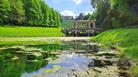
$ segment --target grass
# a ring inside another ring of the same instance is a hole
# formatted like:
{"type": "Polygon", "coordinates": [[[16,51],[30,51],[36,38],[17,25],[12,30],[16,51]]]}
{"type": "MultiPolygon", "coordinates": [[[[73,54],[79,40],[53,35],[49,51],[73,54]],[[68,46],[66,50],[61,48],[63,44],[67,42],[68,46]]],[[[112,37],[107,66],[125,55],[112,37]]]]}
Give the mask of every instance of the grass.
{"type": "Polygon", "coordinates": [[[129,58],[134,59],[136,59],[137,61],[138,57],[138,28],[134,28],[130,29],[119,29],[109,30],[104,32],[93,38],[91,39],[101,43],[102,44],[106,45],[107,46],[113,46],[121,50],[121,53],[129,58]]]}
{"type": "Polygon", "coordinates": [[[47,37],[60,37],[65,35],[61,32],[61,28],[53,28],[37,27],[17,27],[13,26],[15,27],[11,26],[13,27],[7,26],[4,27],[0,27],[0,45],[27,45],[42,44],[48,44],[55,43],[53,44],[57,43],[61,43],[60,42],[58,39],[54,39],[54,40],[50,38],[47,37]]]}
{"type": "MultiPolygon", "coordinates": [[[[136,61],[136,65],[138,61],[138,28],[133,28],[131,29],[119,29],[109,30],[104,32],[93,38],[91,39],[98,42],[104,45],[105,46],[113,46],[120,50],[120,54],[121,56],[119,57],[125,57],[131,59],[132,61],[136,61]]],[[[134,66],[133,64],[129,70],[129,75],[130,73],[131,77],[137,77],[138,75],[138,69],[137,65],[134,66]]]]}
{"type": "Polygon", "coordinates": [[[0,37],[54,37],[52,36],[56,37],[63,36],[65,35],[61,32],[61,28],[52,28],[38,27],[12,27],[14,26],[11,27],[7,26],[9,27],[5,26],[7,27],[0,27],[0,37]]]}
{"type": "Polygon", "coordinates": [[[132,66],[129,71],[130,71],[130,73],[131,77],[137,77],[138,75],[138,67],[134,65],[132,65],[132,66]]]}

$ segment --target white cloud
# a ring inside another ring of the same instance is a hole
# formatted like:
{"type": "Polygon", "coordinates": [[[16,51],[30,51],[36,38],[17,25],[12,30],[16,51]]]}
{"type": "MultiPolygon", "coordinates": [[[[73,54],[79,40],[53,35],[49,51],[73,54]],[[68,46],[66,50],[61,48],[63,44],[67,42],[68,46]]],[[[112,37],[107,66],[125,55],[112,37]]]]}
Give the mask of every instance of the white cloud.
{"type": "Polygon", "coordinates": [[[94,12],[92,11],[86,11],[85,10],[84,15],[91,14],[94,12]]]}
{"type": "Polygon", "coordinates": [[[63,12],[62,10],[61,15],[66,16],[71,16],[75,17],[76,16],[73,11],[67,10],[64,11],[63,12]]]}
{"type": "Polygon", "coordinates": [[[77,4],[81,4],[83,0],[72,0],[77,4]]]}

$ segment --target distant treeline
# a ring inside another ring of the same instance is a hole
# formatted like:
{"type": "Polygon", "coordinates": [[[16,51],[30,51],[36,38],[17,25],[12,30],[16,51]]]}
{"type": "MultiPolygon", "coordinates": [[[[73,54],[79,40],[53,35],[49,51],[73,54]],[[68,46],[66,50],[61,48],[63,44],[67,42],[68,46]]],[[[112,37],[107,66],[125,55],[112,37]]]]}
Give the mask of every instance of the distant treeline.
{"type": "Polygon", "coordinates": [[[3,25],[22,25],[26,26],[24,25],[37,26],[45,26],[56,27],[60,26],[61,18],[60,13],[55,10],[54,9],[49,7],[44,0],[0,0],[0,24],[3,25]]]}

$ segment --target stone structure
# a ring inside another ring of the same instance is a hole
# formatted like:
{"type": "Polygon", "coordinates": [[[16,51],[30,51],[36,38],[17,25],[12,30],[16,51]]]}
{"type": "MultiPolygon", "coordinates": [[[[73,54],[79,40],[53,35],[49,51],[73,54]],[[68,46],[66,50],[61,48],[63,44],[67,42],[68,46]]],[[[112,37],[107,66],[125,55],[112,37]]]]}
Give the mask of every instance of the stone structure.
{"type": "Polygon", "coordinates": [[[73,22],[75,23],[74,24],[72,28],[68,28],[63,30],[63,34],[64,33],[67,35],[79,36],[82,35],[89,36],[93,35],[98,32],[97,28],[96,27],[96,20],[77,20],[73,22]]]}

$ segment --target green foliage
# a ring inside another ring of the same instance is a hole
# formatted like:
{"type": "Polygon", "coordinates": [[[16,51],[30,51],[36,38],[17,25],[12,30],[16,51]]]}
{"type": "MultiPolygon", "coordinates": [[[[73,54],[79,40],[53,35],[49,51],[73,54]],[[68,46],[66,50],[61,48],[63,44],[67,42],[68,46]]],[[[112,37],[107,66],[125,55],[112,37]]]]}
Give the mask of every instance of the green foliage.
{"type": "Polygon", "coordinates": [[[63,20],[62,23],[62,28],[69,28],[73,26],[73,20],[63,20]]]}
{"type": "Polygon", "coordinates": [[[138,10],[137,12],[138,8],[138,1],[136,0],[131,1],[133,0],[91,0],[91,5],[92,3],[93,8],[95,8],[95,11],[93,15],[91,16],[96,17],[94,18],[98,21],[97,22],[98,27],[106,29],[111,29],[121,27],[133,27],[129,25],[137,25],[138,23],[138,14],[137,16],[138,10]]]}
{"type": "Polygon", "coordinates": [[[88,14],[84,16],[84,20],[89,20],[91,16],[91,14],[88,14]]]}
{"type": "Polygon", "coordinates": [[[10,4],[9,0],[0,0],[0,24],[4,23],[8,23],[9,21],[9,13],[11,9],[10,8],[10,4]]]}
{"type": "Polygon", "coordinates": [[[20,24],[24,23],[25,17],[25,11],[23,7],[23,3],[22,0],[10,0],[10,3],[11,7],[10,5],[11,11],[9,13],[10,15],[9,19],[10,17],[10,23],[13,24],[20,24]]]}
{"type": "Polygon", "coordinates": [[[40,3],[40,0],[25,0],[25,6],[24,4],[26,11],[26,13],[27,23],[31,25],[40,25],[41,21],[40,18],[41,20],[42,15],[40,3]]]}
{"type": "Polygon", "coordinates": [[[130,71],[131,77],[137,77],[138,75],[138,67],[136,65],[132,65],[132,68],[131,66],[130,71]]]}
{"type": "Polygon", "coordinates": [[[131,28],[133,29],[118,29],[106,31],[93,38],[93,40],[97,41],[105,45],[111,46],[109,45],[114,46],[120,49],[120,47],[123,53],[124,54],[128,57],[134,59],[138,59],[138,40],[137,42],[138,38],[138,34],[137,36],[138,31],[137,27],[136,29],[131,28]]]}
{"type": "Polygon", "coordinates": [[[25,25],[40,26],[49,26],[56,27],[60,26],[60,15],[57,11],[52,8],[49,7],[44,0],[1,0],[0,3],[0,12],[1,10],[0,15],[0,24],[7,25],[25,25]]]}

